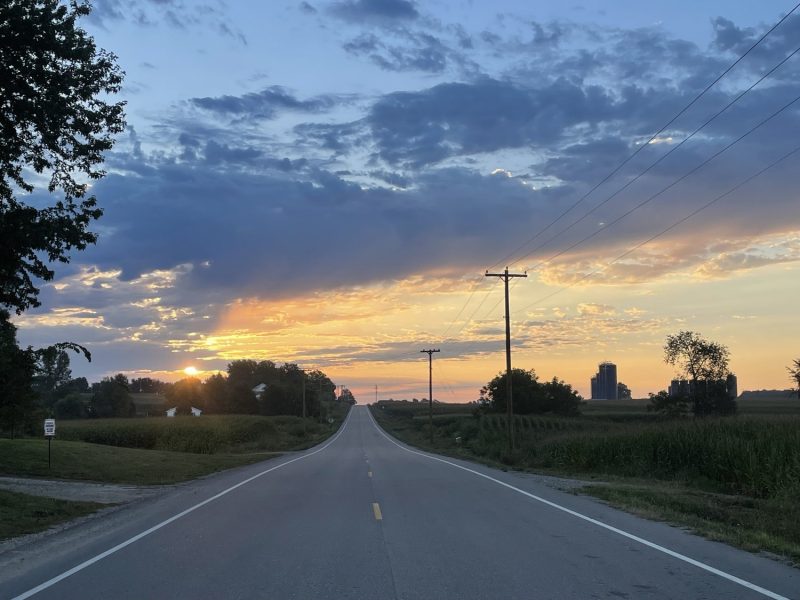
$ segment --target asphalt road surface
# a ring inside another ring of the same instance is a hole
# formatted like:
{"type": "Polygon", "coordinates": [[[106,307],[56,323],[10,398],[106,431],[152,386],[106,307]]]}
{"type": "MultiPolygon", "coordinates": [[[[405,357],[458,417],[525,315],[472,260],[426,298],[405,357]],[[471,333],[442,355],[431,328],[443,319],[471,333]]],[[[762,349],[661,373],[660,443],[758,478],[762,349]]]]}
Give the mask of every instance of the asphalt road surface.
{"type": "Polygon", "coordinates": [[[552,489],[531,476],[504,472],[414,450],[383,434],[364,407],[355,407],[339,433],[330,441],[310,450],[206,478],[25,546],[0,556],[0,598],[75,599],[364,599],[563,599],[621,598],[718,599],[800,598],[800,572],[780,563],[693,536],[677,528],[636,518],[587,498],[552,489]]]}

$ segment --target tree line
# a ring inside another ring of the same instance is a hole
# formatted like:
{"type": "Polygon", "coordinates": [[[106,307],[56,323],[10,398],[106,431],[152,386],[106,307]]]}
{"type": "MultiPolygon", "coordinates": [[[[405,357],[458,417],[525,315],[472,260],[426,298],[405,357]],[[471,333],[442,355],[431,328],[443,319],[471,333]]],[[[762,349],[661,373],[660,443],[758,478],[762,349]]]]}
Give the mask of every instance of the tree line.
{"type": "MultiPolygon", "coordinates": [[[[337,397],[336,386],[326,374],[319,370],[305,371],[292,362],[279,365],[272,361],[236,360],[229,363],[226,372],[212,375],[203,380],[192,376],[170,383],[147,377],[130,379],[121,373],[90,384],[85,377],[72,378],[69,354],[63,348],[51,348],[39,351],[28,349],[16,353],[0,351],[0,430],[13,436],[18,433],[37,433],[43,418],[54,417],[59,419],[135,417],[137,413],[136,400],[138,394],[159,395],[161,402],[147,402],[155,414],[163,415],[165,409],[175,407],[178,414],[189,414],[192,406],[210,414],[292,415],[319,418],[326,418],[326,402],[356,403],[352,393],[345,388],[337,397]]],[[[0,345],[13,329],[7,326],[0,329],[0,345]]]]}

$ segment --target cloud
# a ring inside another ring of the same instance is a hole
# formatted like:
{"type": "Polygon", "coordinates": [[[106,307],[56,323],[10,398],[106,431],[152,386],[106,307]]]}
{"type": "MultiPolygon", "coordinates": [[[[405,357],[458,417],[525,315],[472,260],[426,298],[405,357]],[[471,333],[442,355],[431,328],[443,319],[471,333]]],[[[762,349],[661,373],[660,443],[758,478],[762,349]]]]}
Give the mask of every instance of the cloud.
{"type": "Polygon", "coordinates": [[[418,92],[397,92],[384,96],[373,105],[365,121],[376,144],[379,157],[388,163],[418,167],[439,162],[451,156],[495,151],[504,148],[519,148],[530,145],[544,145],[556,143],[566,136],[570,128],[584,122],[597,120],[621,109],[603,89],[596,87],[582,88],[562,80],[530,89],[507,81],[485,78],[472,83],[446,83],[418,92]]]}
{"type": "MultiPolygon", "coordinates": [[[[361,34],[345,43],[342,48],[352,55],[366,57],[383,70],[398,72],[415,71],[433,74],[444,73],[449,67],[458,67],[464,72],[473,74],[478,71],[477,65],[466,57],[463,51],[454,49],[443,40],[433,34],[421,30],[415,31],[402,28],[394,30],[393,35],[383,35],[379,37],[371,33],[361,34]]],[[[459,39],[459,45],[463,48],[463,39],[459,39]]]]}
{"type": "Polygon", "coordinates": [[[346,0],[340,2],[336,2],[330,6],[330,13],[339,19],[356,24],[372,23],[383,24],[401,21],[413,21],[419,17],[419,13],[415,7],[415,3],[407,0],[346,0]]]}
{"type": "Polygon", "coordinates": [[[200,109],[223,116],[233,116],[238,118],[257,119],[274,119],[280,111],[319,113],[328,111],[343,100],[332,95],[319,96],[305,100],[300,100],[282,86],[270,86],[259,92],[250,93],[239,96],[226,95],[218,97],[191,98],[189,102],[200,109]]]}
{"type": "Polygon", "coordinates": [[[182,30],[203,27],[247,45],[246,36],[226,17],[224,4],[176,0],[104,0],[94,3],[88,19],[101,26],[106,26],[109,22],[123,20],[131,22],[143,27],[152,27],[164,24],[172,28],[182,30]]]}
{"type": "Polygon", "coordinates": [[[300,11],[310,15],[317,14],[318,10],[312,5],[308,2],[304,1],[299,3],[298,7],[300,11]]]}

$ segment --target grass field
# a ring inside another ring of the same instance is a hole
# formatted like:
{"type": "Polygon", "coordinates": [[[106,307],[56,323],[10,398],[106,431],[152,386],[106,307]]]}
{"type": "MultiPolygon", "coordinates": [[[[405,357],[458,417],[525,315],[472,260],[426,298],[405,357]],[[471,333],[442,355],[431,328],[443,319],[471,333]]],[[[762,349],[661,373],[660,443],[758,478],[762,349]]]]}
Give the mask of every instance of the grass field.
{"type": "Polygon", "coordinates": [[[725,419],[665,420],[646,411],[646,401],[598,401],[585,403],[582,417],[516,416],[515,423],[517,447],[509,452],[506,434],[507,421],[503,415],[473,416],[473,405],[452,405],[434,415],[432,444],[426,408],[408,403],[379,403],[371,409],[381,425],[402,440],[421,447],[506,468],[530,470],[609,482],[585,488],[585,492],[637,513],[687,525],[708,536],[747,548],[769,550],[800,562],[800,511],[795,500],[800,492],[800,405],[796,400],[771,398],[740,403],[740,416],[725,419]]]}
{"type": "Polygon", "coordinates": [[[43,530],[56,524],[89,514],[109,505],[86,502],[77,502],[51,498],[47,498],[0,490],[0,540],[43,530]]]}

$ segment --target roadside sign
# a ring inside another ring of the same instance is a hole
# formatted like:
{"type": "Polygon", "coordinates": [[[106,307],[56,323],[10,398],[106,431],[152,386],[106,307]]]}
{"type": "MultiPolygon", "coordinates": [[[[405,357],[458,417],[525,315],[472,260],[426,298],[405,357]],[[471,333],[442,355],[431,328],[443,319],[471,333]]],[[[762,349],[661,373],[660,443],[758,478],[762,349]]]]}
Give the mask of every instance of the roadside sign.
{"type": "Polygon", "coordinates": [[[331,424],[333,424],[334,420],[332,417],[329,417],[328,419],[328,423],[331,424]]]}
{"type": "Polygon", "coordinates": [[[47,437],[51,437],[55,436],[55,432],[56,428],[55,419],[45,419],[44,424],[44,435],[47,437]]]}

